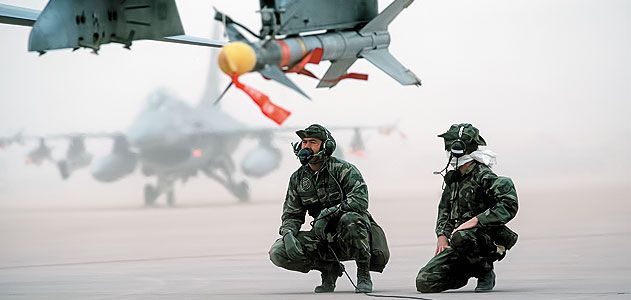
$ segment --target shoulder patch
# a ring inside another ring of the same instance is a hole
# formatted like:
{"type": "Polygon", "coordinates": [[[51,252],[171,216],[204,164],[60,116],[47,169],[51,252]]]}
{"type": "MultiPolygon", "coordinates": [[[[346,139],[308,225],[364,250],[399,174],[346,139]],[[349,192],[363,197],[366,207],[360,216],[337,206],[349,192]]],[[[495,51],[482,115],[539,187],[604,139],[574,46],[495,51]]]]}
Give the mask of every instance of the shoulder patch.
{"type": "Polygon", "coordinates": [[[311,182],[308,177],[304,177],[301,181],[300,186],[303,191],[308,191],[311,187],[311,182]]]}

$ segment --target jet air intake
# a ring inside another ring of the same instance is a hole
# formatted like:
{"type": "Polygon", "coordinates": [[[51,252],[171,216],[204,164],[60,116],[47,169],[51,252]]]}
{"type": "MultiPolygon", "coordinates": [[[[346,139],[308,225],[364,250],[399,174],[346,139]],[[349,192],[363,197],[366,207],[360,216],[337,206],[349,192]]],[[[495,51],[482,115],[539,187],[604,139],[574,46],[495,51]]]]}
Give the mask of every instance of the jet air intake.
{"type": "Polygon", "coordinates": [[[259,178],[264,176],[275,170],[280,166],[282,155],[281,151],[277,148],[270,145],[266,146],[260,146],[249,151],[243,159],[241,166],[242,172],[249,177],[259,178]]]}
{"type": "Polygon", "coordinates": [[[92,155],[87,152],[86,150],[84,137],[80,136],[76,136],[71,138],[70,143],[67,150],[65,159],[61,160],[57,162],[57,166],[61,176],[64,180],[69,178],[73,171],[79,169],[86,167],[89,165],[92,159],[92,155]]]}
{"type": "Polygon", "coordinates": [[[103,182],[111,182],[121,178],[131,173],[135,170],[138,161],[138,157],[136,153],[130,151],[128,141],[122,136],[117,136],[114,141],[112,152],[108,155],[97,160],[91,165],[91,172],[93,177],[97,180],[103,182]]]}

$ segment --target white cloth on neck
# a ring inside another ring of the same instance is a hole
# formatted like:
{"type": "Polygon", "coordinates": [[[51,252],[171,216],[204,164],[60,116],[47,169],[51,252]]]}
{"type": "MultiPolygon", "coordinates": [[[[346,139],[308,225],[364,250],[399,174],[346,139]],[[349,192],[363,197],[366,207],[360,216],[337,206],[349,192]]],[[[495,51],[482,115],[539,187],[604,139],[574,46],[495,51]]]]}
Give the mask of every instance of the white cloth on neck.
{"type": "MultiPolygon", "coordinates": [[[[468,155],[464,155],[459,158],[452,157],[450,164],[454,169],[459,167],[469,162],[474,160],[483,164],[491,168],[497,164],[497,154],[491,150],[487,149],[482,150],[477,150],[468,155]]],[[[451,153],[447,152],[448,156],[451,153]]]]}

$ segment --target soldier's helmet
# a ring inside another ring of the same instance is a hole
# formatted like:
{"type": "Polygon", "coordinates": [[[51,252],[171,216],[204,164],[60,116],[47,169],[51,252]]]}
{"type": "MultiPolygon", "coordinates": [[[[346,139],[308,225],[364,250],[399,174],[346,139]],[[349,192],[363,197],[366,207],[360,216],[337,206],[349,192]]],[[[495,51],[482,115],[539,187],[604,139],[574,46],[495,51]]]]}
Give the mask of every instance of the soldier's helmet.
{"type": "Polygon", "coordinates": [[[323,126],[318,124],[313,124],[303,130],[299,130],[295,132],[301,139],[308,138],[316,138],[322,141],[321,151],[323,149],[325,154],[330,156],[334,151],[336,147],[336,143],[329,130],[323,126]]]}
{"type": "Polygon", "coordinates": [[[459,141],[465,144],[465,149],[461,149],[467,154],[477,150],[479,146],[485,146],[487,145],[485,141],[479,133],[478,129],[472,125],[468,123],[462,123],[458,124],[453,124],[446,132],[437,136],[444,139],[445,150],[453,152],[454,148],[458,148],[459,141]]]}

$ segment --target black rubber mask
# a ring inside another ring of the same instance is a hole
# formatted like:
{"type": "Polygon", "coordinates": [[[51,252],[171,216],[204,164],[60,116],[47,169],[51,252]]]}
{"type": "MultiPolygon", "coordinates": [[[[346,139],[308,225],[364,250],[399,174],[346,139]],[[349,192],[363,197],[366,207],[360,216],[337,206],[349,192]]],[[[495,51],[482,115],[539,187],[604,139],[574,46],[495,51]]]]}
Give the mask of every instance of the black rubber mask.
{"type": "Polygon", "coordinates": [[[314,152],[309,148],[302,148],[304,149],[300,149],[297,154],[296,154],[300,162],[303,166],[309,163],[312,158],[313,158],[314,154],[314,152]]]}

